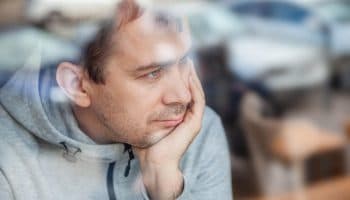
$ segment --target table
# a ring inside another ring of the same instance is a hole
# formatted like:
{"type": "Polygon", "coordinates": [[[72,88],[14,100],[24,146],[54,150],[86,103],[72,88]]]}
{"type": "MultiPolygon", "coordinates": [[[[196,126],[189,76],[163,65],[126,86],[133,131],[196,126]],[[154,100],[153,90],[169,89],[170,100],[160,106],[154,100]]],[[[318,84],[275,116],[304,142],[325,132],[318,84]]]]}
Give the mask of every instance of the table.
{"type": "Polygon", "coordinates": [[[319,128],[315,125],[308,121],[304,120],[284,120],[282,126],[281,133],[275,137],[271,143],[272,154],[281,160],[285,162],[303,161],[311,156],[316,154],[320,154],[331,151],[339,149],[345,148],[346,144],[346,139],[339,134],[334,133],[330,131],[319,128]]]}
{"type": "Polygon", "coordinates": [[[304,190],[299,191],[277,196],[270,197],[247,198],[243,200],[350,200],[350,176],[345,177],[340,177],[330,180],[319,182],[315,184],[310,186],[304,190]]]}
{"type": "Polygon", "coordinates": [[[271,144],[271,154],[277,159],[283,162],[289,167],[292,174],[292,178],[293,190],[301,190],[306,187],[306,170],[305,161],[315,155],[318,155],[337,150],[345,150],[346,144],[346,139],[341,136],[341,135],[319,128],[311,122],[304,120],[284,120],[281,127],[280,134],[273,138],[271,144]]]}

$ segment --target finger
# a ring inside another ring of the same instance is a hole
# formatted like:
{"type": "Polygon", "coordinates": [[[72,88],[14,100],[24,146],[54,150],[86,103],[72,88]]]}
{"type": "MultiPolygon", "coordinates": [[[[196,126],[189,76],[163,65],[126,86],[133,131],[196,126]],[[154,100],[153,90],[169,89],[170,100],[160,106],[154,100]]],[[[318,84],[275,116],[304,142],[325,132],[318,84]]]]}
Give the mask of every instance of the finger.
{"type": "Polygon", "coordinates": [[[204,93],[201,82],[199,78],[195,68],[192,62],[191,71],[191,72],[193,75],[196,86],[198,87],[203,95],[204,97],[204,93]]]}
{"type": "Polygon", "coordinates": [[[199,89],[196,85],[195,81],[192,74],[190,74],[189,79],[189,88],[191,93],[192,99],[192,105],[186,113],[185,118],[183,123],[182,123],[173,130],[167,137],[163,139],[170,141],[175,146],[179,148],[187,148],[198,134],[200,132],[203,113],[204,111],[204,100],[202,95],[199,89]]]}
{"type": "Polygon", "coordinates": [[[189,76],[189,88],[192,98],[192,102],[190,107],[184,118],[184,122],[174,129],[173,133],[164,139],[172,140],[173,144],[179,146],[183,145],[186,146],[190,144],[199,132],[201,128],[202,121],[204,110],[205,105],[205,101],[201,86],[198,77],[196,81],[196,73],[191,72],[189,76]]]}
{"type": "Polygon", "coordinates": [[[205,104],[205,100],[204,97],[201,92],[200,89],[196,83],[195,79],[193,76],[193,74],[191,74],[189,78],[190,86],[190,90],[192,97],[192,103],[191,108],[192,114],[196,116],[197,118],[201,118],[201,116],[203,113],[204,108],[205,104]]]}
{"type": "Polygon", "coordinates": [[[174,129],[172,133],[165,138],[167,141],[167,139],[171,141],[173,145],[178,147],[187,148],[198,134],[200,131],[202,123],[202,118],[204,110],[204,102],[199,90],[198,89],[195,85],[193,78],[192,78],[190,74],[189,81],[190,90],[192,97],[192,104],[191,106],[186,113],[183,123],[182,123],[174,129]]]}
{"type": "Polygon", "coordinates": [[[191,69],[191,73],[194,79],[195,84],[197,88],[198,88],[201,93],[202,96],[205,97],[205,94],[201,83],[198,76],[193,64],[192,63],[191,69]]]}

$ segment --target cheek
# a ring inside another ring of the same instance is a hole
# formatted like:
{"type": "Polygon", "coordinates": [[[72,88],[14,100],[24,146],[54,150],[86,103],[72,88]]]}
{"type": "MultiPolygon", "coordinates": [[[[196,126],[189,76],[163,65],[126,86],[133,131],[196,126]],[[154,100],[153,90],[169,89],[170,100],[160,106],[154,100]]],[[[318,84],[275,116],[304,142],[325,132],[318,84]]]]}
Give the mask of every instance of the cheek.
{"type": "Polygon", "coordinates": [[[118,92],[113,93],[104,91],[105,92],[101,92],[99,97],[96,97],[93,107],[94,112],[98,115],[99,120],[105,125],[114,131],[119,136],[124,137],[130,133],[137,133],[144,128],[143,117],[145,115],[139,114],[144,111],[141,111],[137,104],[135,106],[130,98],[124,98],[125,96],[121,97],[122,94],[118,92]]]}
{"type": "Polygon", "coordinates": [[[129,85],[128,90],[122,93],[118,93],[118,95],[122,96],[120,103],[124,108],[127,112],[128,115],[140,124],[145,125],[151,117],[155,112],[161,102],[160,93],[158,92],[162,89],[157,86],[150,87],[149,85],[141,83],[137,83],[135,84],[129,85]]]}

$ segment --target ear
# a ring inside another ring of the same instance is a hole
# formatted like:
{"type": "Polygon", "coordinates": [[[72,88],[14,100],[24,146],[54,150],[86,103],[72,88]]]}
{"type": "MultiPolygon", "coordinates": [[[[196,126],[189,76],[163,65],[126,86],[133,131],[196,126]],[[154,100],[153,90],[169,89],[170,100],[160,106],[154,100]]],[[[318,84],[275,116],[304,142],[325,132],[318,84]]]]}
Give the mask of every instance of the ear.
{"type": "Polygon", "coordinates": [[[67,97],[79,106],[83,107],[87,107],[91,105],[91,100],[89,94],[88,94],[86,89],[88,82],[88,81],[84,75],[84,72],[82,68],[78,66],[68,62],[64,62],[58,65],[56,76],[57,83],[67,96],[67,97]]]}

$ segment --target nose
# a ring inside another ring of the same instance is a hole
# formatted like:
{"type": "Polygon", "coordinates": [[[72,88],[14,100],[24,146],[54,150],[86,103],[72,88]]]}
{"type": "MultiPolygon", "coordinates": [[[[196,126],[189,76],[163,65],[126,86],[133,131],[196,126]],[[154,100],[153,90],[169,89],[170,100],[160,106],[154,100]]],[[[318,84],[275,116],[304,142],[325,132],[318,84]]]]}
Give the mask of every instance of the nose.
{"type": "Polygon", "coordinates": [[[164,104],[168,105],[175,104],[179,104],[186,105],[190,103],[192,97],[189,88],[188,76],[189,74],[185,72],[180,70],[178,67],[174,67],[174,69],[172,69],[171,76],[168,77],[166,81],[165,94],[164,92],[163,100],[164,104]]]}

